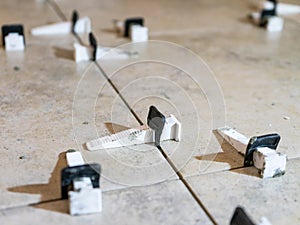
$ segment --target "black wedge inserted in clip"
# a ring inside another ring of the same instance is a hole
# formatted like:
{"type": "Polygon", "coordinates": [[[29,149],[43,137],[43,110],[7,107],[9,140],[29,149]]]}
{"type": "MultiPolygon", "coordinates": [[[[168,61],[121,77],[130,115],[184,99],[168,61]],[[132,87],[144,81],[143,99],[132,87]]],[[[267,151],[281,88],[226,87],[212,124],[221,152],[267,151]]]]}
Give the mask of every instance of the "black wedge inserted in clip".
{"type": "Polygon", "coordinates": [[[93,49],[92,56],[92,61],[96,61],[97,53],[97,41],[92,32],[90,32],[89,35],[89,39],[90,45],[91,45],[93,49]]]}
{"type": "Polygon", "coordinates": [[[150,106],[149,111],[147,118],[147,123],[150,128],[154,130],[155,134],[155,145],[158,147],[160,147],[160,139],[164,126],[166,119],[164,115],[154,106],[150,106]]]}
{"type": "Polygon", "coordinates": [[[72,14],[71,21],[72,25],[71,30],[73,34],[76,34],[75,27],[77,20],[78,22],[79,16],[79,15],[77,11],[75,9],[72,14]]]}
{"type": "Polygon", "coordinates": [[[90,178],[93,186],[93,188],[98,188],[100,187],[99,183],[101,170],[101,166],[96,163],[92,163],[94,164],[88,164],[64,168],[61,173],[61,198],[64,199],[68,199],[68,192],[71,188],[72,190],[73,181],[78,178],[81,178],[86,177],[90,178]]]}
{"type": "Polygon", "coordinates": [[[237,207],[235,210],[235,211],[231,219],[230,224],[231,225],[255,225],[246,213],[242,207],[237,207]]]}
{"type": "Polygon", "coordinates": [[[253,164],[253,153],[257,148],[262,147],[267,147],[271,149],[276,150],[280,140],[280,135],[276,133],[272,134],[270,134],[259,136],[255,136],[251,138],[250,139],[246,149],[246,152],[244,160],[244,166],[252,166],[253,164]]]}
{"type": "Polygon", "coordinates": [[[274,7],[271,9],[264,9],[261,11],[260,20],[260,24],[258,24],[262,27],[266,26],[266,25],[268,21],[268,17],[275,16],[277,15],[276,11],[277,7],[277,0],[270,0],[268,1],[272,2],[274,7]]]}

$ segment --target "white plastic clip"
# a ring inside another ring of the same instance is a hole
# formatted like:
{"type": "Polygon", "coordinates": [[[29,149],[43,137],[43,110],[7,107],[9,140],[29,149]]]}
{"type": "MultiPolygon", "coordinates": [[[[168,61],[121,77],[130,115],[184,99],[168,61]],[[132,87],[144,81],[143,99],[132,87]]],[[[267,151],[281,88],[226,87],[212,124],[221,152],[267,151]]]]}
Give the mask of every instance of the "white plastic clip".
{"type": "Polygon", "coordinates": [[[95,173],[93,165],[85,164],[80,152],[78,151],[70,151],[66,153],[66,156],[69,167],[65,168],[64,171],[69,170],[64,173],[66,177],[63,178],[69,181],[72,179],[72,185],[73,189],[68,191],[69,205],[69,210],[71,215],[80,215],[94,213],[102,211],[102,193],[100,187],[94,187],[90,175],[90,171],[95,173]],[[75,177],[69,178],[70,174],[75,177]],[[86,172],[86,176],[84,175],[86,172]]]}
{"type": "Polygon", "coordinates": [[[273,1],[269,0],[271,1],[267,1],[263,4],[263,8],[261,12],[255,12],[251,14],[251,18],[254,22],[256,24],[262,27],[266,27],[267,31],[272,32],[280,32],[282,31],[284,26],[284,19],[276,15],[279,15],[278,11],[279,5],[275,0],[273,1]]]}
{"type": "MultiPolygon", "coordinates": [[[[151,143],[155,142],[155,135],[154,130],[151,129],[146,125],[137,128],[133,128],[113,134],[109,135],[90,141],[86,143],[87,149],[91,151],[110,148],[115,148],[119,147],[137,145],[147,143],[151,143]]],[[[166,118],[164,126],[160,137],[160,141],[173,140],[180,141],[181,133],[181,124],[172,114],[166,118]]]]}
{"type": "Polygon", "coordinates": [[[130,26],[130,37],[132,42],[141,42],[148,41],[148,28],[140,25],[134,25],[130,26]]]}
{"type": "Polygon", "coordinates": [[[18,34],[19,33],[9,33],[5,38],[5,50],[8,51],[23,51],[25,49],[24,42],[24,38],[23,36],[18,34]]]}
{"type": "Polygon", "coordinates": [[[275,151],[279,142],[280,138],[279,134],[272,134],[260,136],[256,136],[249,139],[235,130],[229,127],[217,129],[218,133],[230,144],[239,152],[245,156],[244,165],[249,166],[253,165],[259,170],[261,178],[267,178],[280,176],[284,174],[286,169],[286,164],[287,156],[284,154],[275,151]]]}
{"type": "Polygon", "coordinates": [[[114,24],[116,31],[120,33],[122,36],[126,37],[130,37],[132,42],[139,42],[148,41],[148,28],[144,26],[144,19],[141,17],[137,17],[133,18],[128,18],[123,22],[118,20],[114,20],[114,24]]]}
{"type": "MultiPolygon", "coordinates": [[[[34,28],[31,30],[31,34],[36,36],[39,35],[51,35],[68,34],[72,32],[72,22],[61,22],[53,24],[38,27],[34,28]]],[[[74,30],[77,33],[87,33],[91,32],[91,22],[89,18],[88,17],[84,17],[82,18],[77,20],[75,25],[74,30]]]]}

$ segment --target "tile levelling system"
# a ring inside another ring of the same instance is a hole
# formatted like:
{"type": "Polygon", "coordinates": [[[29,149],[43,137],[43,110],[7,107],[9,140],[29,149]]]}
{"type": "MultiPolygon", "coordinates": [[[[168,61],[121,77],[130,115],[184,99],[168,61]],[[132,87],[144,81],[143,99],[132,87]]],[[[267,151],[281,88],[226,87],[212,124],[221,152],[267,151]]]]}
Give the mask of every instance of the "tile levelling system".
{"type": "Polygon", "coordinates": [[[153,106],[151,106],[149,112],[147,122],[148,126],[144,125],[136,128],[133,128],[113,134],[109,135],[87,142],[86,145],[87,149],[91,151],[103,149],[114,148],[126,146],[139,145],[137,144],[151,143],[155,142],[156,147],[160,145],[160,141],[171,140],[180,141],[181,133],[181,123],[176,119],[174,115],[170,115],[169,117],[166,117],[162,114],[153,106]]]}
{"type": "Polygon", "coordinates": [[[68,150],[66,153],[66,158],[68,163],[68,167],[64,168],[61,173],[61,191],[62,199],[69,199],[69,211],[71,215],[81,215],[94,213],[102,211],[102,194],[99,183],[100,176],[100,172],[101,168],[99,164],[85,164],[80,152],[73,150],[68,150]]]}
{"type": "Polygon", "coordinates": [[[218,133],[241,154],[244,155],[244,166],[250,166],[254,165],[259,171],[262,178],[268,178],[280,176],[285,173],[287,156],[284,154],[275,151],[280,140],[280,136],[277,134],[271,134],[259,136],[248,138],[238,132],[232,128],[226,127],[217,129],[218,133]]]}

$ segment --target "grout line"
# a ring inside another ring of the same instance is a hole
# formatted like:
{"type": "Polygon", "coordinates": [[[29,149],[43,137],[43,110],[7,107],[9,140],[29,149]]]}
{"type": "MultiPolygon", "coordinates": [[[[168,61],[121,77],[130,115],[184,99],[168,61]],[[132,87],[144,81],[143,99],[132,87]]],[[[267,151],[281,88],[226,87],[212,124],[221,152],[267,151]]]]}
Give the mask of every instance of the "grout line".
{"type": "Polygon", "coordinates": [[[191,178],[195,177],[202,176],[210,174],[213,174],[225,172],[231,171],[235,172],[233,171],[244,168],[248,168],[247,167],[241,166],[239,167],[230,168],[226,169],[226,168],[214,171],[202,172],[197,174],[193,174],[185,176],[187,178],[191,178]]]}
{"type": "Polygon", "coordinates": [[[46,1],[49,5],[59,17],[62,21],[68,21],[67,17],[64,14],[61,10],[60,8],[55,1],[56,0],[46,0],[46,1]]]}
{"type": "MultiPolygon", "coordinates": [[[[97,61],[94,61],[95,64],[102,74],[103,75],[114,90],[124,103],[131,113],[133,115],[140,125],[143,125],[144,123],[142,121],[139,117],[130,106],[123,96],[119,91],[115,85],[111,80],[103,69],[97,61]]],[[[55,0],[47,0],[47,1],[49,4],[59,16],[63,21],[67,21],[67,19],[65,15],[63,13],[60,8],[54,1],[55,0]]],[[[73,32],[73,36],[78,40],[80,44],[84,45],[82,40],[78,34],[74,33],[73,32]]]]}
{"type": "Polygon", "coordinates": [[[119,91],[115,85],[107,75],[103,69],[97,61],[94,62],[95,64],[107,80],[108,82],[111,86],[121,99],[126,106],[130,111],[135,118],[141,126],[142,125],[144,124],[140,118],[130,106],[128,102],[127,102],[123,96],[119,91]]]}
{"type": "Polygon", "coordinates": [[[218,225],[218,224],[215,220],[211,214],[206,208],[200,199],[192,188],[189,184],[185,179],[184,177],[177,168],[174,164],[170,159],[163,149],[159,146],[157,147],[163,156],[169,164],[179,178],[179,179],[184,185],[190,193],[194,199],[202,209],[214,225],[218,225]]]}
{"type": "MultiPolygon", "coordinates": [[[[170,166],[174,171],[179,178],[179,179],[184,185],[187,189],[194,199],[202,209],[214,225],[218,225],[218,224],[213,217],[206,208],[195,192],[185,179],[165,152],[159,145],[158,147],[157,147],[162,155],[166,160],[170,166]]],[[[107,75],[103,69],[97,61],[94,61],[95,64],[114,90],[118,95],[135,118],[140,124],[141,125],[143,125],[143,122],[131,107],[108,76],[107,75]]],[[[58,5],[55,3],[50,4],[58,15],[59,15],[62,20],[67,20],[65,16],[62,12],[58,5]]],[[[79,42],[82,42],[81,38],[75,33],[76,34],[73,34],[79,42]]],[[[48,2],[52,2],[52,0],[47,0],[48,2]]]]}
{"type": "Polygon", "coordinates": [[[22,204],[14,206],[6,207],[7,208],[2,208],[0,209],[0,213],[3,213],[3,211],[18,209],[28,207],[32,207],[37,206],[43,204],[64,200],[65,199],[57,198],[55,199],[53,199],[41,201],[39,202],[26,204],[26,202],[24,205],[22,204]]]}
{"type": "Polygon", "coordinates": [[[66,199],[59,198],[57,199],[52,199],[39,202],[30,204],[27,206],[32,206],[33,207],[37,205],[45,204],[59,201],[65,200],[66,199]]]}

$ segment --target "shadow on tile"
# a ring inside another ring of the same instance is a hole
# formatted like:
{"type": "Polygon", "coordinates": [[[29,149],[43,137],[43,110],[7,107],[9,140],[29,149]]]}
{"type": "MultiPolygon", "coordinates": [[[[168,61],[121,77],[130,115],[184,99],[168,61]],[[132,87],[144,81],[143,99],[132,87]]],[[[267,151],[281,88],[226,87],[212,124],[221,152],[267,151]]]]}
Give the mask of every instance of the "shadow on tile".
{"type": "Polygon", "coordinates": [[[39,209],[43,209],[44,210],[56,212],[65,214],[69,214],[69,205],[68,200],[59,200],[55,201],[50,201],[37,204],[36,205],[32,205],[32,207],[39,209]]]}
{"type": "Polygon", "coordinates": [[[253,171],[252,169],[247,169],[243,167],[244,159],[243,155],[242,155],[235,149],[215,130],[213,132],[223,151],[223,152],[218,153],[214,153],[206,155],[195,156],[195,159],[199,160],[214,161],[212,162],[228,163],[230,166],[230,171],[251,176],[259,177],[259,174],[257,169],[253,167],[253,171]]]}
{"type": "Polygon", "coordinates": [[[55,56],[59,58],[61,58],[69,60],[74,61],[74,50],[66,49],[59,47],[55,47],[57,46],[53,47],[55,56]]]}
{"type": "Polygon", "coordinates": [[[108,130],[110,134],[114,134],[118,132],[119,132],[126,130],[131,128],[118,124],[117,124],[110,122],[105,122],[105,126],[107,130],[108,130]]]}
{"type": "Polygon", "coordinates": [[[22,186],[12,187],[11,187],[6,190],[13,192],[21,193],[34,194],[38,194],[41,196],[40,199],[41,202],[46,201],[57,200],[61,198],[61,190],[60,186],[61,170],[67,166],[66,156],[65,152],[59,154],[58,160],[49,180],[48,184],[31,184],[22,186]]]}
{"type": "Polygon", "coordinates": [[[105,28],[101,29],[102,32],[116,34],[117,36],[117,33],[115,29],[113,28],[105,28]]]}
{"type": "Polygon", "coordinates": [[[245,24],[250,24],[255,25],[251,19],[250,16],[246,16],[244,17],[238,18],[238,22],[245,24]]]}

